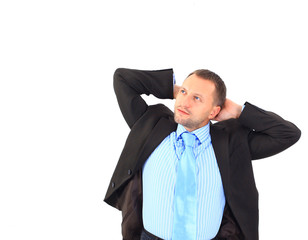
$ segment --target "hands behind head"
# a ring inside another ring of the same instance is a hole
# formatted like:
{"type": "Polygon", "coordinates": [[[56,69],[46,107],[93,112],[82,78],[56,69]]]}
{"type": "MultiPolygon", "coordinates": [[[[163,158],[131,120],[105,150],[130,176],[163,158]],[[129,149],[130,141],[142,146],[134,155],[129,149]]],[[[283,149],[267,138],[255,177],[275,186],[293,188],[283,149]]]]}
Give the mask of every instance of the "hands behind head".
{"type": "Polygon", "coordinates": [[[242,106],[238,104],[237,104],[229,99],[226,99],[224,106],[220,111],[218,115],[213,119],[217,121],[222,121],[233,118],[239,118],[240,115],[242,110],[242,106]]]}

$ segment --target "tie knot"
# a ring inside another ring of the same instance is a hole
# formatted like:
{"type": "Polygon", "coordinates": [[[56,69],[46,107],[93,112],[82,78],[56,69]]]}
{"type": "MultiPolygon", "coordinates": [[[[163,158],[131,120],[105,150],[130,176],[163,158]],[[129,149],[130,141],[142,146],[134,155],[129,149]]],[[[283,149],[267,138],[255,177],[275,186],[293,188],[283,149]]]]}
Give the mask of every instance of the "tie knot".
{"type": "Polygon", "coordinates": [[[196,139],[195,135],[192,134],[188,132],[184,132],[182,135],[182,138],[184,142],[185,146],[194,147],[195,139],[196,139]]]}

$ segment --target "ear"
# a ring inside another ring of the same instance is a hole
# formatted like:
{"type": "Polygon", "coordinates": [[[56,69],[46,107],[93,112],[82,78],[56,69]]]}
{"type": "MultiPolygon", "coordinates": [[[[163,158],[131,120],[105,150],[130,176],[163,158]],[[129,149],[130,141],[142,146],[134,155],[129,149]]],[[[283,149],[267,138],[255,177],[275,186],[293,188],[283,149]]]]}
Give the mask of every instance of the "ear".
{"type": "Polygon", "coordinates": [[[221,107],[220,106],[216,106],[214,107],[213,108],[213,109],[209,116],[210,121],[211,120],[215,118],[219,113],[221,111],[221,107]]]}

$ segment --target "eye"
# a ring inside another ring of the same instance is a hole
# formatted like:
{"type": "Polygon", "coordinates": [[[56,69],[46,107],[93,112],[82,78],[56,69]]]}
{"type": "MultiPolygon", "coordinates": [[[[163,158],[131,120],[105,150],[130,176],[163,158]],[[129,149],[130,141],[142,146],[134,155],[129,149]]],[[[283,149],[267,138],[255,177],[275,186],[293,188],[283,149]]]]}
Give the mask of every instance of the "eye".
{"type": "Polygon", "coordinates": [[[193,98],[198,101],[202,100],[199,98],[201,97],[196,96],[193,98]]]}
{"type": "Polygon", "coordinates": [[[183,94],[185,94],[186,93],[184,89],[182,89],[179,91],[183,94]]]}

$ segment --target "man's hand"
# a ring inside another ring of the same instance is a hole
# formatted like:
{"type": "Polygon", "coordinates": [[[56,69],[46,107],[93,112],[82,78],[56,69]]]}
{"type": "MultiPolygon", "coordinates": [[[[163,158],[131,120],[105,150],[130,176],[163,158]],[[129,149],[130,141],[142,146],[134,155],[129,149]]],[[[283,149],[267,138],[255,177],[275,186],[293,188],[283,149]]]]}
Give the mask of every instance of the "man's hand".
{"type": "Polygon", "coordinates": [[[174,87],[174,89],[173,94],[175,100],[176,98],[178,93],[179,93],[180,88],[181,87],[175,84],[174,87]]]}
{"type": "Polygon", "coordinates": [[[235,103],[229,99],[226,99],[223,109],[219,112],[219,114],[213,119],[217,121],[222,121],[233,118],[238,118],[240,115],[242,110],[242,106],[238,104],[235,103]]]}

